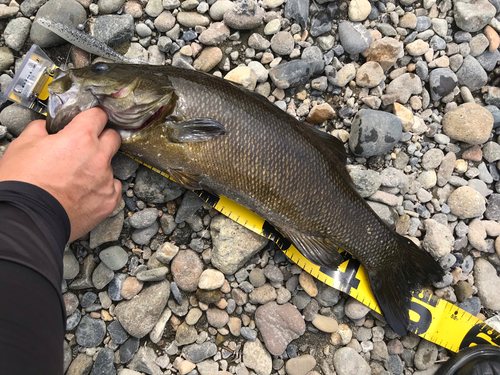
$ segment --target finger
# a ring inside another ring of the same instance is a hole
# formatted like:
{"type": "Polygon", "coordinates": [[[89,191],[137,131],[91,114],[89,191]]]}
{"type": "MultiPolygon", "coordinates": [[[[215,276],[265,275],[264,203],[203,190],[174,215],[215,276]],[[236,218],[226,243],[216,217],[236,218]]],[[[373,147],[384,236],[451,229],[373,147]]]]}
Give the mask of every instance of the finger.
{"type": "Polygon", "coordinates": [[[46,129],[46,121],[42,120],[35,120],[30,123],[25,129],[22,133],[26,136],[31,136],[38,137],[47,136],[48,134],[47,130],[46,129]]]}
{"type": "Polygon", "coordinates": [[[100,143],[102,148],[109,154],[110,159],[116,154],[120,147],[121,143],[121,138],[117,131],[107,128],[109,129],[104,129],[99,138],[100,143]]]}
{"type": "Polygon", "coordinates": [[[77,115],[63,130],[80,132],[84,129],[90,130],[95,137],[99,137],[107,123],[108,118],[106,112],[100,108],[95,107],[88,110],[82,112],[77,115]]]}

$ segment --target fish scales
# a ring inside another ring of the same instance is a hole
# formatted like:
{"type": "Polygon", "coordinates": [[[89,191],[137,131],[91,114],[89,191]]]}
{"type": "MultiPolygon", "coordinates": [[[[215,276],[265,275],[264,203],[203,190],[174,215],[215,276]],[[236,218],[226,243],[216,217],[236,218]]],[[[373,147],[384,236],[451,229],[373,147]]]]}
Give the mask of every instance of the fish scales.
{"type": "Polygon", "coordinates": [[[356,192],[345,167],[345,147],[340,141],[300,122],[272,104],[266,99],[235,84],[204,73],[172,67],[140,66],[101,63],[89,68],[74,70],[53,82],[49,88],[53,97],[76,95],[82,103],[81,108],[74,108],[79,101],[69,101],[59,110],[52,110],[49,100],[49,113],[63,113],[48,122],[48,128],[55,132],[69,120],[63,115],[97,105],[107,112],[112,125],[122,134],[122,149],[149,164],[166,171],[186,187],[203,188],[232,199],[262,216],[289,238],[304,255],[319,265],[334,268],[343,260],[335,246],[351,252],[367,269],[372,289],[383,314],[391,327],[400,335],[404,335],[409,322],[408,311],[412,291],[420,288],[421,283],[438,281],[444,273],[436,261],[410,241],[389,229],[356,192]],[[120,116],[130,120],[134,126],[120,120],[120,116]]]}

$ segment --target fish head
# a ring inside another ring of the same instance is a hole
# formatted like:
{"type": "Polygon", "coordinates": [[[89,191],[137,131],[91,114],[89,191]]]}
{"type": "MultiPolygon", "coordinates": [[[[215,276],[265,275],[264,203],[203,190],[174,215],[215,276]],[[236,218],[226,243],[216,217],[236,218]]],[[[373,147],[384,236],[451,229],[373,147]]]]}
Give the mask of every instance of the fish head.
{"type": "Polygon", "coordinates": [[[47,132],[55,133],[67,125],[78,113],[94,107],[102,108],[108,114],[108,126],[117,129],[123,137],[140,130],[153,123],[163,119],[172,112],[176,101],[176,96],[168,77],[157,70],[153,70],[143,65],[97,63],[91,66],[79,69],[72,69],[66,72],[57,69],[53,81],[48,85],[49,95],[47,110],[47,132]]]}

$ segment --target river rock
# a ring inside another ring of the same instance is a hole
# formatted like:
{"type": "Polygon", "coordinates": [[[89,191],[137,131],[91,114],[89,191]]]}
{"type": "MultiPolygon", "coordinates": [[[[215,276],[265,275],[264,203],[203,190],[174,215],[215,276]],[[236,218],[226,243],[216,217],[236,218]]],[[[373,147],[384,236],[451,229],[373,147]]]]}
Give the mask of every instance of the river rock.
{"type": "Polygon", "coordinates": [[[233,274],[245,264],[250,258],[264,247],[267,243],[267,239],[254,233],[222,215],[218,215],[212,219],[211,226],[211,233],[213,244],[212,257],[211,261],[212,265],[228,276],[233,274]]]}
{"type": "Polygon", "coordinates": [[[151,331],[157,322],[166,305],[170,292],[169,281],[162,281],[151,285],[145,288],[133,299],[119,303],[115,310],[115,314],[125,330],[132,336],[139,338],[143,337],[151,331]]]}
{"type": "Polygon", "coordinates": [[[283,305],[279,305],[273,301],[259,307],[255,314],[255,322],[261,333],[266,347],[271,354],[278,355],[282,354],[286,349],[287,345],[293,340],[301,336],[305,331],[305,323],[303,318],[297,308],[289,303],[283,305]]]}
{"type": "Polygon", "coordinates": [[[400,119],[396,116],[386,112],[367,109],[363,109],[358,111],[352,122],[351,133],[349,139],[349,146],[352,152],[358,156],[365,157],[383,154],[390,150],[402,138],[402,124],[400,119]]]}
{"type": "Polygon", "coordinates": [[[464,103],[453,110],[446,113],[443,117],[442,123],[444,133],[454,139],[465,142],[469,144],[480,144],[486,142],[488,139],[493,127],[493,117],[489,111],[480,105],[475,103],[464,103]]]}

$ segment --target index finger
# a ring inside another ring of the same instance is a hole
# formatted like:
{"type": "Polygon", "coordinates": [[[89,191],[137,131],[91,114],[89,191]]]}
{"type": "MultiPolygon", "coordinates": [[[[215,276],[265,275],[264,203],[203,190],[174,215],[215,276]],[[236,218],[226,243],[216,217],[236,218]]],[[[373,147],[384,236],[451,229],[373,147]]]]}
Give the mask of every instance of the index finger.
{"type": "Polygon", "coordinates": [[[107,123],[108,117],[105,111],[98,107],[94,107],[80,113],[76,116],[73,119],[63,130],[76,131],[80,131],[83,129],[89,129],[96,138],[98,138],[102,132],[107,123]]]}

